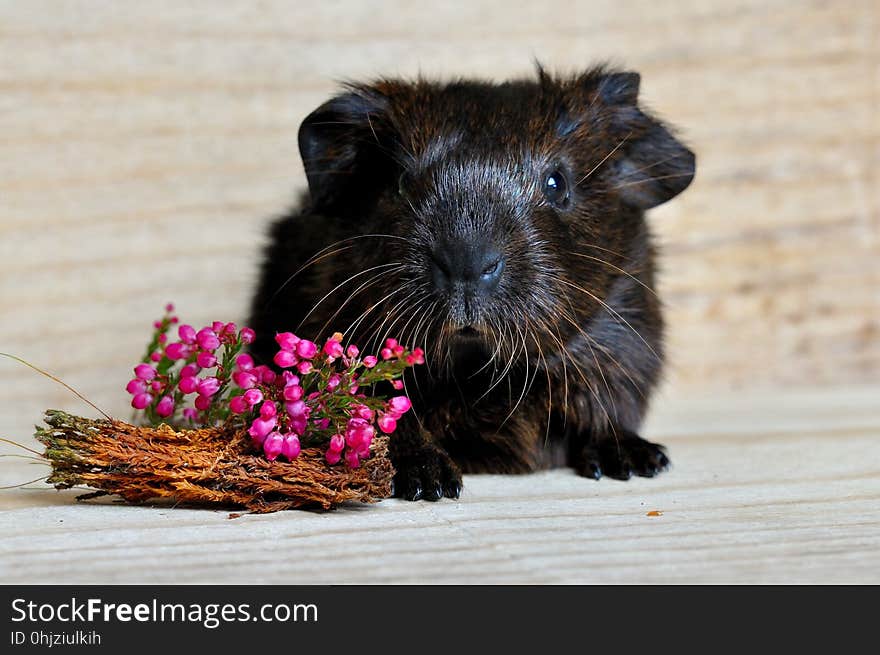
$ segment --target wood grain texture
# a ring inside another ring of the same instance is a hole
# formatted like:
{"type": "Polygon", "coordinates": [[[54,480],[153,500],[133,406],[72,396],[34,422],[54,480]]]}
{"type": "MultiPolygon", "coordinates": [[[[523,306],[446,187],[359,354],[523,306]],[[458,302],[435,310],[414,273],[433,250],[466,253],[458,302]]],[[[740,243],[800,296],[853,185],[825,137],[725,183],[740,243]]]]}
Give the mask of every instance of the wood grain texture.
{"type": "MultiPolygon", "coordinates": [[[[377,533],[394,528],[402,539],[381,571],[357,560],[339,560],[340,579],[502,579],[505,573],[522,580],[745,579],[877,579],[876,543],[877,422],[853,425],[852,415],[876,417],[876,407],[861,390],[851,400],[841,391],[880,381],[880,11],[876,0],[815,1],[745,0],[659,3],[648,0],[557,0],[553,3],[465,2],[281,2],[0,0],[0,347],[49,368],[116,416],[128,415],[123,385],[150,322],[171,298],[191,322],[244,317],[265,226],[305,185],[295,141],[299,121],[333,92],[336,80],[389,74],[474,75],[498,79],[531,73],[533,57],[555,70],[572,71],[605,59],[642,71],[644,102],[677,125],[699,156],[697,179],[685,194],[652,213],[651,223],[663,246],[660,290],[668,305],[671,362],[667,387],[654,406],[664,417],[675,411],[676,474],[657,482],[593,486],[584,498],[580,481],[560,473],[526,479],[475,478],[463,503],[431,506],[388,503],[375,511],[225,521],[222,515],[102,507],[72,508],[69,496],[0,495],[4,579],[38,580],[63,561],[68,579],[145,579],[125,566],[150,552],[182,558],[168,570],[190,581],[226,574],[270,578],[249,550],[271,535],[293,547],[367,542],[367,555],[390,547],[377,533]],[[95,549],[71,556],[59,542],[60,518],[95,549]],[[543,528],[561,531],[561,552],[540,552],[543,528]],[[718,399],[747,391],[751,403],[726,412],[718,399]],[[199,539],[212,544],[212,560],[192,569],[199,539]],[[647,498],[668,513],[648,521],[637,504],[647,498]],[[799,387],[809,400],[788,407],[784,390],[799,387]],[[778,439],[766,425],[789,425],[778,439]],[[694,394],[715,394],[701,406],[694,394]]],[[[70,394],[16,364],[0,359],[0,434],[28,442],[32,424],[46,407],[81,410],[70,394]]]]}
{"type": "MultiPolygon", "coordinates": [[[[660,478],[594,482],[564,470],[527,476],[466,476],[463,498],[432,503],[389,500],[373,506],[352,506],[331,513],[287,512],[228,519],[228,512],[159,507],[132,507],[105,502],[76,504],[74,491],[59,492],[36,485],[4,495],[0,519],[0,578],[3,582],[278,583],[462,583],[825,582],[880,583],[880,413],[875,403],[880,387],[788,392],[778,397],[784,410],[764,413],[760,395],[705,396],[664,403],[647,426],[653,436],[668,445],[675,467],[660,478]],[[295,554],[297,566],[278,566],[280,552],[295,554]],[[687,416],[695,416],[704,427],[699,431],[687,416]]],[[[26,480],[44,467],[4,463],[2,481],[26,480]]]]}

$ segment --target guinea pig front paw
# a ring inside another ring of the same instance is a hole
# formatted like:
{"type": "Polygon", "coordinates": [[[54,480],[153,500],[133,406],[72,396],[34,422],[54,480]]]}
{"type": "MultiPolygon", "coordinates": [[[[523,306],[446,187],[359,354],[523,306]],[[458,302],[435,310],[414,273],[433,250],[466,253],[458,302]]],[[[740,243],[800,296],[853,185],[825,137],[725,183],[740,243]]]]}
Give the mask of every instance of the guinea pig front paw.
{"type": "Polygon", "coordinates": [[[425,446],[394,458],[393,462],[397,472],[393,481],[393,496],[413,501],[419,500],[436,501],[443,497],[459,498],[462,487],[462,479],[460,470],[447,454],[435,446],[426,444],[425,446]]]}
{"type": "Polygon", "coordinates": [[[604,475],[613,479],[627,480],[634,475],[645,477],[653,477],[669,468],[670,462],[663,446],[648,441],[632,433],[626,433],[615,435],[608,435],[606,438],[587,444],[573,463],[577,474],[599,480],[604,475]]]}

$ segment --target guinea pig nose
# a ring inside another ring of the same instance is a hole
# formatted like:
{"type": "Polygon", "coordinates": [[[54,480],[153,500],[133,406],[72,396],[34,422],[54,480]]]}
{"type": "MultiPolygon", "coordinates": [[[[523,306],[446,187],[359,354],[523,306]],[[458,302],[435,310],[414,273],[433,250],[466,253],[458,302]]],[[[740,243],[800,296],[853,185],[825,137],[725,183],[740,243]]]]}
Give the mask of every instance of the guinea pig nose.
{"type": "Polygon", "coordinates": [[[450,290],[456,287],[462,287],[475,291],[487,292],[492,290],[497,286],[504,268],[504,259],[497,251],[474,248],[465,244],[455,244],[436,249],[431,254],[431,271],[435,285],[441,290],[450,290]]]}
{"type": "Polygon", "coordinates": [[[480,286],[486,290],[492,290],[497,286],[505,265],[503,257],[496,253],[491,252],[483,257],[481,265],[482,266],[479,279],[480,286]]]}

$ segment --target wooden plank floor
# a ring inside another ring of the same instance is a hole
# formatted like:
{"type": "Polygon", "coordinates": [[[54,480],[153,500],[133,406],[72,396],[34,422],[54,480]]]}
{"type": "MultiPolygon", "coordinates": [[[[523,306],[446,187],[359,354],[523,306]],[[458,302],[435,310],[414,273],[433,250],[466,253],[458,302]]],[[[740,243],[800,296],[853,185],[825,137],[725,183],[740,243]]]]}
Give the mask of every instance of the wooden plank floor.
{"type": "MultiPolygon", "coordinates": [[[[292,512],[228,519],[227,512],[158,507],[131,507],[109,502],[80,504],[73,493],[35,488],[0,492],[0,578],[4,582],[222,583],[503,582],[545,583],[564,582],[880,582],[880,387],[659,399],[645,433],[669,445],[675,468],[656,480],[592,482],[563,470],[522,477],[468,476],[462,500],[435,503],[386,501],[374,506],[356,506],[329,513],[292,512]]],[[[2,470],[4,483],[36,477],[39,467],[5,459],[2,470]]]]}

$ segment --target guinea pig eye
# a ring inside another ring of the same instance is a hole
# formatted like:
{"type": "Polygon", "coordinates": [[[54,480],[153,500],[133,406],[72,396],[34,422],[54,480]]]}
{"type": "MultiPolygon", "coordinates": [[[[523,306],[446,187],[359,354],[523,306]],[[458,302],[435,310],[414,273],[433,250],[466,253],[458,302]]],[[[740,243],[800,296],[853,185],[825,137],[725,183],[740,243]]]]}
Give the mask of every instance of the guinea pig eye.
{"type": "Polygon", "coordinates": [[[543,192],[548,201],[555,206],[560,207],[564,207],[568,204],[569,198],[569,186],[565,176],[558,168],[547,172],[543,177],[543,192]]]}

